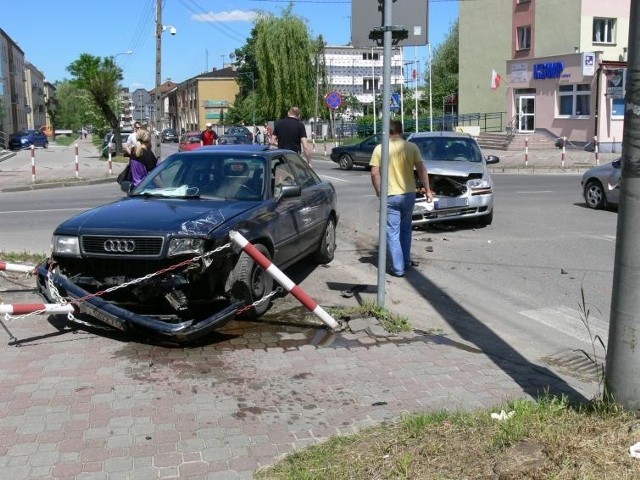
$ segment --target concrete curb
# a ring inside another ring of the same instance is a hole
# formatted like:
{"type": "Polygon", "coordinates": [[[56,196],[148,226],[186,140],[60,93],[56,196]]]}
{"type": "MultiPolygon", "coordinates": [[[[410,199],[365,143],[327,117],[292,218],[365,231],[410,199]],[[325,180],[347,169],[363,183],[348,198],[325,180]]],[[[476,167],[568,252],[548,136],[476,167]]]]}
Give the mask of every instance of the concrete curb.
{"type": "Polygon", "coordinates": [[[32,190],[36,190],[66,187],[84,186],[89,185],[109,183],[116,181],[116,175],[106,178],[74,179],[55,181],[7,187],[0,188],[0,192],[12,192],[32,190]]]}

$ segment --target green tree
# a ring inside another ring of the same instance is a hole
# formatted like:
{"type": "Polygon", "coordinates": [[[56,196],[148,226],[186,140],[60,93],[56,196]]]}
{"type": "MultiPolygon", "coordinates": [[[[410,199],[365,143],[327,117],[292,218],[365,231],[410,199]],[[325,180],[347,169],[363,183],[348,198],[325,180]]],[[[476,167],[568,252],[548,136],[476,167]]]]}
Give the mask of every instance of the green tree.
{"type": "Polygon", "coordinates": [[[116,64],[113,57],[107,57],[103,58],[84,53],[79,58],[68,66],[67,70],[74,78],[70,81],[79,88],[87,92],[91,99],[113,130],[117,153],[119,154],[123,151],[120,133],[120,124],[117,114],[118,110],[116,97],[120,82],[123,78],[122,71],[116,64]]]}
{"type": "Polygon", "coordinates": [[[429,95],[424,93],[429,91],[429,78],[431,76],[433,105],[432,106],[433,112],[442,111],[443,101],[446,96],[457,93],[458,89],[459,59],[459,50],[458,46],[459,34],[458,21],[452,24],[448,34],[443,43],[434,49],[433,58],[431,65],[432,71],[430,76],[427,68],[425,87],[423,93],[422,98],[419,102],[421,111],[428,111],[429,107],[429,95]]]}
{"type": "Polygon", "coordinates": [[[80,88],[69,80],[65,79],[55,83],[56,91],[56,96],[47,104],[47,109],[55,128],[60,129],[70,129],[74,131],[78,130],[82,125],[93,125],[96,129],[105,128],[106,122],[90,97],[88,93],[80,88]]]}
{"type": "Polygon", "coordinates": [[[316,74],[313,61],[316,52],[315,45],[310,36],[306,21],[292,14],[292,5],[289,5],[278,18],[270,13],[261,14],[256,21],[254,28],[255,35],[254,42],[249,43],[255,62],[258,80],[256,87],[260,117],[274,119],[284,117],[291,106],[298,106],[306,117],[313,116],[315,105],[315,82],[316,74]]]}

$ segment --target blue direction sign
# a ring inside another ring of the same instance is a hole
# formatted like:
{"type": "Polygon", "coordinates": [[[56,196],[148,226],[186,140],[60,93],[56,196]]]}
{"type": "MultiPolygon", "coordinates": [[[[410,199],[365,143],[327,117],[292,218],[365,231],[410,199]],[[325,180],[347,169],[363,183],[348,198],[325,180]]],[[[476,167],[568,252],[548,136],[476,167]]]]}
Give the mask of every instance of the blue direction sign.
{"type": "Polygon", "coordinates": [[[390,110],[393,112],[397,112],[398,110],[399,112],[401,99],[400,98],[400,94],[396,92],[392,93],[391,92],[390,103],[390,110]]]}
{"type": "Polygon", "coordinates": [[[333,91],[329,93],[328,93],[325,100],[328,107],[332,109],[337,109],[342,105],[343,101],[342,96],[337,92],[333,91]]]}

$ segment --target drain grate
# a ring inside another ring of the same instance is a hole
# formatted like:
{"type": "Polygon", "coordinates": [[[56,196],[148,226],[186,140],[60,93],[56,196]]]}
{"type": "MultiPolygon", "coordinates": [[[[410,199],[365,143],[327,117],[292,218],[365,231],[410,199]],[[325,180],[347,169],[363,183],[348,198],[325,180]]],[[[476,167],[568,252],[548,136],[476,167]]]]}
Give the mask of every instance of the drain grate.
{"type": "Polygon", "coordinates": [[[605,358],[597,357],[595,362],[591,361],[582,351],[566,350],[550,356],[543,357],[542,361],[562,373],[564,373],[583,381],[595,382],[599,382],[604,371],[605,358]]]}

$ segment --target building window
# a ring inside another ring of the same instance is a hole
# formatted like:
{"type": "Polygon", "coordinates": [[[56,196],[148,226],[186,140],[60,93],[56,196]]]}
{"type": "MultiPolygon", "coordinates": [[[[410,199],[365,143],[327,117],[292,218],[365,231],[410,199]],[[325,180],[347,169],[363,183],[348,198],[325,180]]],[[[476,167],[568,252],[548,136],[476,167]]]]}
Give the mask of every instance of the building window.
{"type": "Polygon", "coordinates": [[[379,79],[377,78],[373,79],[375,78],[368,77],[370,78],[363,78],[363,93],[373,93],[375,87],[375,91],[379,91],[379,79]]]}
{"type": "Polygon", "coordinates": [[[615,41],[615,31],[616,19],[610,18],[594,18],[593,23],[593,42],[598,43],[613,44],[615,41]]]}
{"type": "Polygon", "coordinates": [[[363,60],[379,60],[380,58],[380,53],[376,52],[373,53],[369,52],[363,52],[362,56],[363,60]]]}
{"type": "Polygon", "coordinates": [[[590,116],[591,93],[589,84],[576,84],[572,85],[560,85],[558,93],[559,104],[558,107],[558,112],[560,116],[590,116]]]}
{"type": "Polygon", "coordinates": [[[523,27],[517,27],[517,50],[526,50],[531,48],[531,26],[525,26],[523,27]]]}

